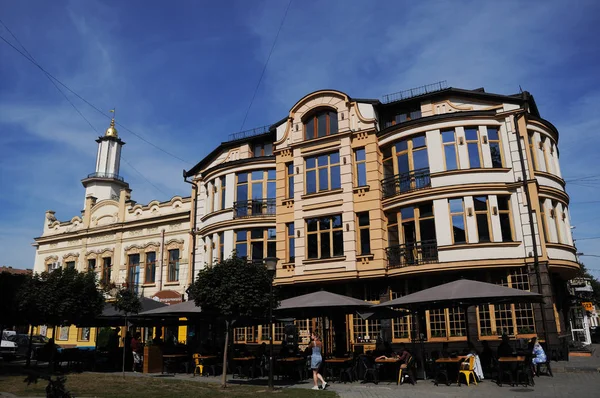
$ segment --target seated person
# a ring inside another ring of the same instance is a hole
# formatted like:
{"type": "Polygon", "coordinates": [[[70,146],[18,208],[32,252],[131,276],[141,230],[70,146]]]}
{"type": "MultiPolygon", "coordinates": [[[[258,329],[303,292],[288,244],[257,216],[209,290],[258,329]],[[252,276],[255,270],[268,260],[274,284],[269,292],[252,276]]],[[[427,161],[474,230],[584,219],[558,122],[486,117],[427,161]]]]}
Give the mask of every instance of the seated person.
{"type": "Polygon", "coordinates": [[[538,341],[537,337],[533,337],[530,342],[531,350],[530,352],[533,354],[532,361],[532,363],[534,366],[538,364],[547,362],[547,357],[541,345],[538,341]]]}
{"type": "Polygon", "coordinates": [[[399,354],[393,353],[390,356],[382,355],[376,358],[375,360],[396,359],[397,359],[402,362],[401,367],[403,369],[407,368],[407,363],[412,356],[411,355],[409,351],[405,348],[404,344],[403,343],[400,347],[399,354]]]}
{"type": "Polygon", "coordinates": [[[508,357],[513,356],[514,350],[512,346],[510,344],[508,335],[504,334],[502,336],[502,341],[500,345],[498,347],[497,354],[498,358],[503,357],[508,357]]]}

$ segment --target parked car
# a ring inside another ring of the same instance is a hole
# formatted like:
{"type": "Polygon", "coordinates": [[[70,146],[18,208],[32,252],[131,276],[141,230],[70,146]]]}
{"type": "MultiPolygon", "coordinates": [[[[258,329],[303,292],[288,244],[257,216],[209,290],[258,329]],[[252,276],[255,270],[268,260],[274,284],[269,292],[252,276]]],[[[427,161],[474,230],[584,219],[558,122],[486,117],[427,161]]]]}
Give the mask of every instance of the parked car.
{"type": "MultiPolygon", "coordinates": [[[[29,335],[25,334],[15,334],[17,335],[10,336],[9,340],[16,343],[18,347],[16,353],[17,357],[26,357],[28,352],[29,344],[29,335]]],[[[47,337],[39,335],[32,335],[32,344],[31,359],[37,359],[39,351],[47,344],[49,340],[47,337]]],[[[61,347],[56,344],[56,348],[58,349],[61,347]]]]}
{"type": "Polygon", "coordinates": [[[18,346],[15,342],[8,340],[2,339],[0,345],[0,353],[3,359],[7,361],[9,361],[15,358],[18,346]]]}

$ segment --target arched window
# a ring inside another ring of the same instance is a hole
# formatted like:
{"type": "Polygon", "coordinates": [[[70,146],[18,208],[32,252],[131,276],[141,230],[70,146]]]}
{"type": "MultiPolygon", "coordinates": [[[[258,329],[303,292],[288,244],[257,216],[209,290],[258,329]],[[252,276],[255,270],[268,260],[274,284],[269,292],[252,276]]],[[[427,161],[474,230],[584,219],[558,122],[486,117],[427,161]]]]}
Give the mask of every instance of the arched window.
{"type": "Polygon", "coordinates": [[[308,140],[338,133],[338,123],[337,112],[333,110],[322,110],[312,114],[304,120],[305,134],[305,139],[308,140]]]}

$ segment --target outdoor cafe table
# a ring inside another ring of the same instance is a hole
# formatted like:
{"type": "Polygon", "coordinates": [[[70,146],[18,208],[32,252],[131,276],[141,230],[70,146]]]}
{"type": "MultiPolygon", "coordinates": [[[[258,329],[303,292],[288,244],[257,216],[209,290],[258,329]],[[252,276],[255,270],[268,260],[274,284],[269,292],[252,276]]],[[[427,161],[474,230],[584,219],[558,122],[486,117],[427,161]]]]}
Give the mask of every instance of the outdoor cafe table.
{"type": "Polygon", "coordinates": [[[163,356],[162,354],[164,366],[163,367],[163,373],[169,373],[164,371],[166,370],[164,369],[168,370],[168,368],[175,364],[179,361],[188,357],[190,357],[186,354],[164,354],[163,356]]]}
{"type": "Polygon", "coordinates": [[[194,357],[199,360],[201,365],[204,366],[208,365],[207,364],[206,361],[212,360],[218,358],[214,355],[202,355],[194,357]]]}
{"type": "Polygon", "coordinates": [[[374,363],[388,366],[386,365],[392,364],[397,365],[395,369],[395,374],[397,377],[399,370],[399,368],[401,360],[398,358],[384,358],[380,359],[376,359],[374,363]]]}
{"type": "MultiPolygon", "coordinates": [[[[499,370],[498,385],[502,387],[503,376],[504,372],[503,371],[505,364],[519,364],[523,366],[522,372],[527,375],[528,379],[528,384],[535,385],[533,378],[527,368],[526,360],[526,356],[515,356],[513,357],[502,357],[498,358],[499,370]]],[[[518,370],[511,369],[511,373],[516,378],[516,382],[518,385],[519,380],[518,378],[519,374],[518,370]]]]}
{"type": "Polygon", "coordinates": [[[239,367],[245,371],[250,371],[252,364],[256,357],[252,356],[248,356],[246,357],[236,357],[231,359],[235,362],[243,363],[245,364],[239,367]]]}
{"type": "Polygon", "coordinates": [[[331,365],[331,378],[335,378],[333,371],[336,368],[340,368],[345,364],[352,361],[352,358],[346,357],[340,357],[336,358],[329,358],[324,360],[325,363],[331,365]]]}
{"type": "Polygon", "coordinates": [[[441,365],[441,369],[437,373],[435,376],[435,385],[438,385],[439,380],[438,379],[440,375],[444,375],[446,378],[446,384],[450,386],[450,381],[448,371],[448,365],[453,364],[458,365],[468,357],[466,356],[456,356],[458,357],[440,358],[434,362],[441,365]]]}

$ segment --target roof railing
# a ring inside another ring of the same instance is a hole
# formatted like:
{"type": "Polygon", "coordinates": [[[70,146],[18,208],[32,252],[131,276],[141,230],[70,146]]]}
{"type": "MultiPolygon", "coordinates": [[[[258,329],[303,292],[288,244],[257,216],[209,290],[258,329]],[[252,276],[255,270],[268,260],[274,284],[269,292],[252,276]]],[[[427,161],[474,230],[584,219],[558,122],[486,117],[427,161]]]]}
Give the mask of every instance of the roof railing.
{"type": "Polygon", "coordinates": [[[268,132],[270,127],[270,125],[267,125],[259,127],[235,133],[230,134],[227,141],[233,141],[241,139],[249,138],[254,136],[264,134],[268,132]]]}
{"type": "Polygon", "coordinates": [[[443,80],[435,83],[422,86],[385,95],[383,95],[382,99],[382,103],[389,103],[410,98],[431,93],[443,90],[448,88],[447,81],[443,80]]]}

